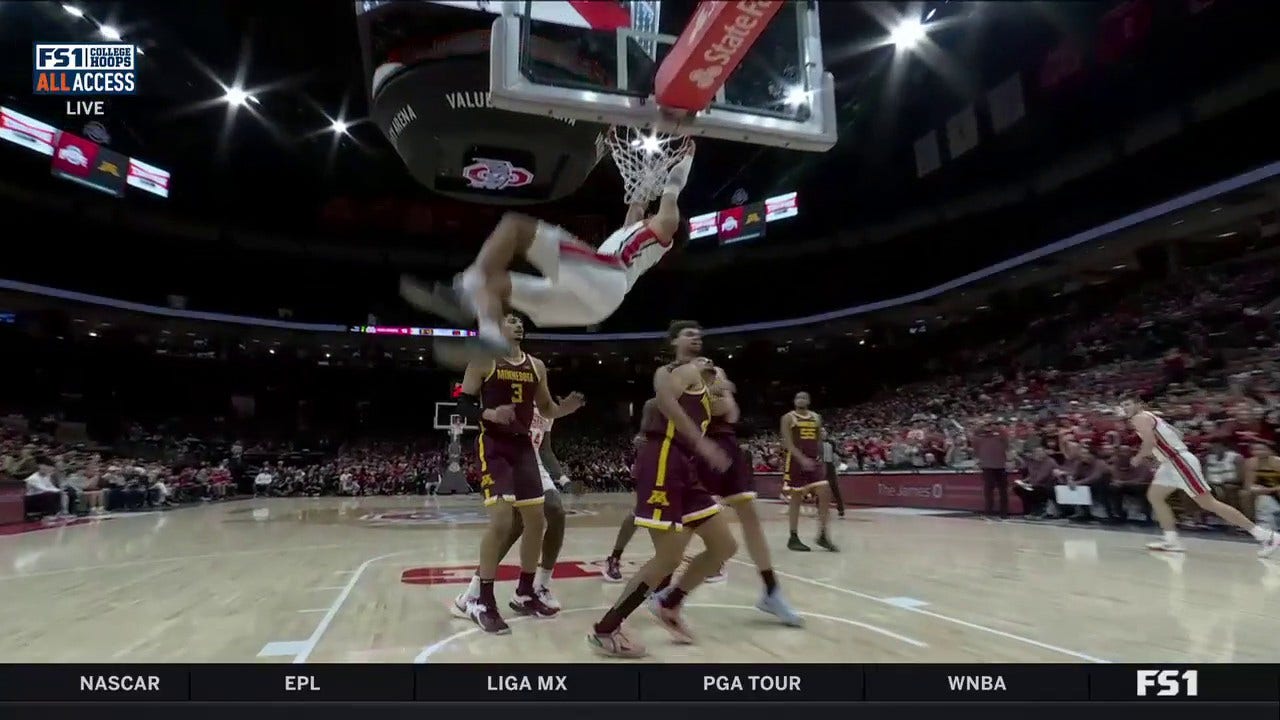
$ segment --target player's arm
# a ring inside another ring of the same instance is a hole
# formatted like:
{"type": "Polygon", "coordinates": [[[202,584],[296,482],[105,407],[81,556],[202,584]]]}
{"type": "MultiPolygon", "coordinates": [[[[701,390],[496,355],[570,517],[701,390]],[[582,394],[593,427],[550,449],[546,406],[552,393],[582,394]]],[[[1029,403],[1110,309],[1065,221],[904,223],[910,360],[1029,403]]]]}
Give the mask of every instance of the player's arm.
{"type": "Polygon", "coordinates": [[[567,483],[567,477],[562,465],[559,462],[551,447],[549,437],[544,437],[542,443],[539,449],[539,458],[549,474],[558,485],[562,485],[567,483]]]}
{"type": "Polygon", "coordinates": [[[693,159],[693,150],[691,149],[688,157],[675,165],[669,173],[660,196],[658,212],[648,220],[649,229],[669,242],[675,235],[679,228],[680,220],[680,212],[678,204],[679,195],[687,182],[693,159]]]}
{"type": "Polygon", "coordinates": [[[461,389],[461,393],[458,398],[458,411],[470,422],[477,423],[482,419],[492,422],[505,423],[497,413],[497,408],[482,408],[479,397],[484,380],[493,369],[493,361],[482,363],[469,363],[465,369],[461,389]]]}
{"type": "Polygon", "coordinates": [[[647,208],[647,203],[633,203],[628,207],[628,211],[622,227],[628,227],[644,219],[647,208]]]}
{"type": "Polygon", "coordinates": [[[1155,429],[1155,420],[1150,414],[1138,415],[1133,420],[1133,425],[1141,441],[1140,449],[1133,458],[1134,463],[1142,462],[1149,457],[1154,457],[1154,452],[1156,440],[1155,429]]]}
{"type": "Polygon", "coordinates": [[[694,444],[698,443],[703,437],[703,429],[688,415],[680,404],[680,398],[686,388],[700,381],[699,370],[691,364],[683,364],[672,370],[662,366],[655,373],[653,381],[657,408],[666,418],[674,424],[677,432],[694,444]]]}
{"type": "Polygon", "coordinates": [[[722,368],[716,367],[716,378],[711,389],[713,395],[712,406],[713,414],[724,419],[729,424],[736,424],[740,418],[740,410],[735,397],[735,386],[728,379],[722,368]]]}
{"type": "Polygon", "coordinates": [[[535,404],[544,417],[551,419],[563,417],[577,411],[584,403],[583,397],[580,393],[574,392],[557,402],[553,398],[550,392],[547,377],[547,373],[544,363],[536,357],[532,357],[534,368],[539,380],[535,394],[535,404]]]}

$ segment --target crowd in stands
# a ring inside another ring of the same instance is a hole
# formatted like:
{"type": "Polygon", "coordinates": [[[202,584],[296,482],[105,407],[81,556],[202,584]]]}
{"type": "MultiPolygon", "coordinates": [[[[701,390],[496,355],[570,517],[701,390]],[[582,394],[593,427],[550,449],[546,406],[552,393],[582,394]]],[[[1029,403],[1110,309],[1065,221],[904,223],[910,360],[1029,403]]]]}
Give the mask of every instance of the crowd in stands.
{"type": "MultiPolygon", "coordinates": [[[[1259,444],[1275,443],[1280,427],[1280,280],[1267,262],[1245,268],[1222,268],[1132,290],[1100,312],[1086,313],[1076,307],[1017,331],[1040,339],[1033,345],[1001,337],[976,349],[966,347],[965,371],[888,389],[864,402],[832,409],[815,400],[840,466],[861,471],[970,469],[980,466],[974,438],[995,433],[1007,438],[1007,465],[1021,474],[1016,489],[1034,514],[1053,513],[1049,485],[1067,481],[1090,485],[1108,517],[1121,518],[1127,497],[1138,502],[1151,472],[1129,462],[1137,440],[1114,410],[1122,393],[1142,391],[1214,469],[1211,475],[1224,498],[1245,508],[1249,504],[1234,457],[1248,457],[1259,444]]],[[[438,480],[447,457],[444,433],[402,441],[348,442],[335,451],[302,452],[281,444],[207,444],[187,435],[131,428],[124,443],[135,455],[55,439],[56,416],[0,428],[0,477],[26,482],[30,506],[39,514],[135,509],[218,499],[237,494],[286,496],[423,494],[438,480]]],[[[627,434],[585,435],[580,425],[563,423],[550,440],[569,476],[591,492],[629,489],[632,445],[627,434]]],[[[783,463],[775,415],[750,418],[747,445],[757,472],[778,471],[783,463]]],[[[473,487],[479,485],[472,443],[463,440],[462,463],[473,487]]]]}

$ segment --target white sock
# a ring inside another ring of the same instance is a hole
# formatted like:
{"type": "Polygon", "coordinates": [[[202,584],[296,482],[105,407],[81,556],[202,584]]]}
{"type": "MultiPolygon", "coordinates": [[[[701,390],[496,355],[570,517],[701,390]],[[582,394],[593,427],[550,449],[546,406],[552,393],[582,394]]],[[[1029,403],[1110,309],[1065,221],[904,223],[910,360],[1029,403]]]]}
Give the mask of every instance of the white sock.
{"type": "Polygon", "coordinates": [[[548,587],[553,573],[553,570],[537,567],[535,575],[535,587],[548,587]]]}
{"type": "Polygon", "coordinates": [[[478,575],[473,575],[469,584],[464,594],[468,600],[478,598],[480,594],[480,579],[478,575]]]}
{"type": "Polygon", "coordinates": [[[1179,542],[1177,532],[1172,530],[1164,532],[1164,541],[1167,543],[1176,545],[1179,542]]]}
{"type": "Polygon", "coordinates": [[[1265,542],[1272,536],[1272,531],[1255,524],[1250,531],[1251,536],[1256,540],[1260,542],[1265,542]]]}

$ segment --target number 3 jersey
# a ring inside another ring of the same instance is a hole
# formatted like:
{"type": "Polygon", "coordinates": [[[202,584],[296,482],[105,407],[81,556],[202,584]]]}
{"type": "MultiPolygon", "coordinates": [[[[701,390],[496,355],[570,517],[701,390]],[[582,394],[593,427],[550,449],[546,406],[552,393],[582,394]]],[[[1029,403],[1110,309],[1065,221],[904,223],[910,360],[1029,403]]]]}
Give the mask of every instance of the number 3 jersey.
{"type": "Polygon", "coordinates": [[[518,358],[501,358],[495,361],[494,366],[481,385],[480,397],[482,408],[492,409],[507,405],[514,406],[515,418],[512,423],[504,425],[481,420],[482,433],[508,436],[519,435],[530,436],[535,411],[534,402],[535,392],[540,381],[531,357],[525,352],[518,358]]]}

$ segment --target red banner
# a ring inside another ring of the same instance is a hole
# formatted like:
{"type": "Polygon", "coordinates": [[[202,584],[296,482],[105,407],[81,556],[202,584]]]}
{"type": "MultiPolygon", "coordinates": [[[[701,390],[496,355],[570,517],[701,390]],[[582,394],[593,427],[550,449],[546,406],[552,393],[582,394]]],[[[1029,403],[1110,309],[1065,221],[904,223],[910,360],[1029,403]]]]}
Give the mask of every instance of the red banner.
{"type": "Polygon", "coordinates": [[[695,112],[706,108],[784,3],[759,0],[743,0],[739,2],[709,1],[700,2],[697,9],[657,71],[655,81],[655,96],[659,104],[666,108],[695,112]]]}
{"type": "MultiPolygon", "coordinates": [[[[839,475],[841,494],[846,505],[905,507],[981,512],[985,509],[982,476],[975,472],[887,472],[883,473],[856,473],[839,475]]],[[[781,489],[781,475],[774,473],[756,473],[756,489],[761,498],[779,498],[781,489]]],[[[1020,499],[1014,492],[1010,481],[1009,500],[1010,513],[1019,514],[1023,512],[1020,499]]]]}

